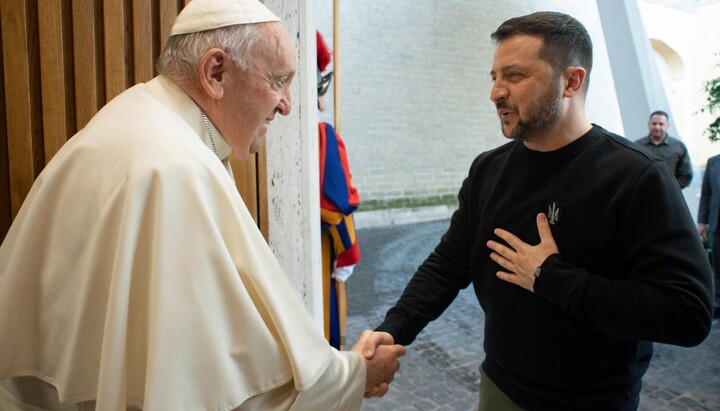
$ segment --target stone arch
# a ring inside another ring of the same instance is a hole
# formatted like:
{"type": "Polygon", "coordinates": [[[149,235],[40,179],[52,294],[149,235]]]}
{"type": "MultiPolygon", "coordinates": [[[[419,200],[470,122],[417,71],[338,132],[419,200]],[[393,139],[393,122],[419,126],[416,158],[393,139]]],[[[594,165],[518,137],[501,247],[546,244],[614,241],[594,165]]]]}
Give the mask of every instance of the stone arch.
{"type": "Polygon", "coordinates": [[[671,80],[676,81],[681,80],[685,78],[685,65],[682,58],[675,50],[662,40],[656,39],[650,39],[651,45],[656,54],[661,60],[670,77],[671,80]]]}

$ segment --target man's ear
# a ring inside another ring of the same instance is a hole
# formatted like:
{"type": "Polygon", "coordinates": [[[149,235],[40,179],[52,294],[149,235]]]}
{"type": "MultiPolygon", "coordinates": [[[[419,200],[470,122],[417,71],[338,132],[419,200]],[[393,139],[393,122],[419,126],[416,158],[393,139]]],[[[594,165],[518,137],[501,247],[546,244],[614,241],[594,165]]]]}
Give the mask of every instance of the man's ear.
{"type": "Polygon", "coordinates": [[[205,52],[201,58],[198,65],[198,70],[200,79],[200,83],[203,89],[208,96],[213,99],[221,99],[224,94],[224,90],[227,84],[227,71],[229,67],[229,59],[227,53],[221,49],[217,48],[212,48],[205,52]]]}
{"type": "Polygon", "coordinates": [[[568,67],[565,71],[564,76],[566,83],[563,96],[567,97],[571,97],[575,95],[580,92],[584,83],[587,74],[586,70],[582,67],[576,66],[568,67]]]}

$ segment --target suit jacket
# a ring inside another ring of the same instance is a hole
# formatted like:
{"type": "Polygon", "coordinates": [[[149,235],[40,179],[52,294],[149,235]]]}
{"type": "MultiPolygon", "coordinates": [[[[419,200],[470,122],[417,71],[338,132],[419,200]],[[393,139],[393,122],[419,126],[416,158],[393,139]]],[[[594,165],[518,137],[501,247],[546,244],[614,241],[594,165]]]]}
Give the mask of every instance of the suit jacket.
{"type": "Polygon", "coordinates": [[[716,155],[708,160],[703,179],[701,195],[698,216],[698,223],[708,224],[708,228],[711,233],[717,232],[718,228],[718,216],[720,212],[720,155],[716,155]]]}

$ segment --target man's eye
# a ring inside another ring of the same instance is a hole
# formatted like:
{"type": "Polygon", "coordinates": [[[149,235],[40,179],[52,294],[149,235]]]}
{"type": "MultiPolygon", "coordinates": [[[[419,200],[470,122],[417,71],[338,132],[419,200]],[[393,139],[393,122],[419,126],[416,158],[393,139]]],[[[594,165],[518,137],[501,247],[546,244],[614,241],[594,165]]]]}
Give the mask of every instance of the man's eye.
{"type": "Polygon", "coordinates": [[[283,78],[279,79],[277,79],[273,80],[272,84],[272,88],[275,92],[282,93],[284,92],[285,86],[287,80],[283,78]]]}

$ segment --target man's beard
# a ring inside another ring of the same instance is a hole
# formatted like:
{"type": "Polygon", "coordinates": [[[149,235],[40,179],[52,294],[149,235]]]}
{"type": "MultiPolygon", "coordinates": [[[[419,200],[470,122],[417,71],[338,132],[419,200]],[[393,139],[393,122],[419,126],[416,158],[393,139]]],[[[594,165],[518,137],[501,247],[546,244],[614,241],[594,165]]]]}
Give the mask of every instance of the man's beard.
{"type": "Polygon", "coordinates": [[[560,117],[561,113],[560,105],[561,99],[558,89],[559,82],[554,82],[540,99],[535,101],[535,104],[528,106],[526,110],[528,114],[526,121],[521,119],[516,106],[514,111],[518,114],[518,121],[514,128],[507,135],[503,129],[503,134],[508,138],[514,140],[528,142],[536,140],[547,133],[560,117]]]}

